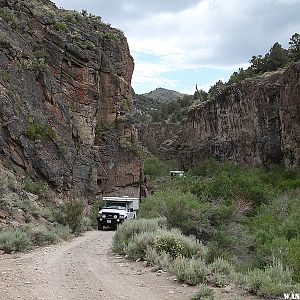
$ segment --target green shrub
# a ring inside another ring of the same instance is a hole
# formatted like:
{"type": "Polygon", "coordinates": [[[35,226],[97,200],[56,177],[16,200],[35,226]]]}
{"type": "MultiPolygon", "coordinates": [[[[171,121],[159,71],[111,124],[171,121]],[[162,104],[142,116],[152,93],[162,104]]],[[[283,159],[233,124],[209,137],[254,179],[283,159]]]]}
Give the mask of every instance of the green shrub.
{"type": "Polygon", "coordinates": [[[193,234],[197,233],[197,229],[199,217],[199,211],[200,205],[197,197],[188,192],[184,192],[177,190],[163,190],[156,192],[152,195],[148,197],[141,203],[139,212],[139,216],[148,218],[159,217],[165,217],[167,220],[169,226],[181,229],[184,234],[193,234]]]}
{"type": "Polygon", "coordinates": [[[124,250],[135,235],[136,235],[143,232],[154,232],[158,231],[161,227],[162,226],[161,224],[165,221],[162,219],[136,219],[134,220],[126,220],[122,223],[124,224],[119,225],[113,239],[113,247],[115,251],[120,253],[124,253],[124,250]]]}
{"type": "Polygon", "coordinates": [[[6,193],[11,189],[20,187],[19,186],[19,185],[14,174],[13,173],[9,171],[3,170],[0,174],[0,197],[5,193],[6,193]]]}
{"type": "Polygon", "coordinates": [[[0,31],[0,45],[5,48],[11,48],[12,46],[12,41],[9,35],[5,32],[0,31]]]}
{"type": "Polygon", "coordinates": [[[151,247],[147,247],[145,253],[145,261],[146,261],[148,266],[154,266],[159,264],[159,260],[160,254],[154,249],[156,248],[151,247]]]}
{"type": "Polygon", "coordinates": [[[146,256],[147,249],[150,247],[153,247],[156,233],[154,232],[145,231],[133,236],[133,238],[132,239],[124,249],[125,254],[129,256],[128,257],[137,260],[135,259],[140,259],[144,260],[146,256]]]}
{"type": "Polygon", "coordinates": [[[144,174],[149,176],[153,179],[159,177],[163,175],[165,171],[162,163],[154,156],[149,156],[151,157],[147,157],[144,162],[144,174]]]}
{"type": "Polygon", "coordinates": [[[234,267],[227,261],[222,258],[217,258],[211,265],[210,263],[210,268],[212,272],[213,273],[217,273],[226,275],[231,276],[234,272],[234,267]]]}
{"type": "Polygon", "coordinates": [[[99,212],[99,208],[103,206],[103,201],[95,201],[95,202],[91,207],[89,214],[89,218],[90,218],[92,223],[91,224],[92,228],[97,228],[97,217],[99,212]]]}
{"type": "Polygon", "coordinates": [[[181,242],[174,233],[168,231],[164,231],[157,236],[155,237],[154,246],[158,253],[165,252],[169,254],[172,258],[175,258],[183,254],[184,251],[183,246],[181,242]]]}
{"type": "Polygon", "coordinates": [[[191,300],[214,300],[214,293],[212,288],[208,286],[203,284],[199,284],[198,289],[198,291],[192,296],[191,300]]]}
{"type": "Polygon", "coordinates": [[[300,238],[300,203],[298,195],[290,194],[292,195],[281,196],[274,199],[267,205],[263,205],[258,212],[248,223],[251,232],[255,238],[256,243],[255,245],[253,257],[255,265],[259,267],[265,266],[271,263],[274,257],[281,260],[283,264],[293,270],[294,274],[294,279],[298,281],[300,280],[300,268],[298,267],[300,264],[300,252],[298,247],[300,238]]]}
{"type": "Polygon", "coordinates": [[[68,239],[72,236],[69,227],[57,225],[52,228],[48,228],[42,225],[32,224],[26,224],[16,228],[7,228],[0,230],[0,249],[7,253],[23,251],[32,249],[33,246],[43,246],[49,244],[56,243],[62,240],[68,239]]]}
{"type": "Polygon", "coordinates": [[[179,281],[187,283],[189,285],[196,285],[200,283],[204,283],[208,280],[206,278],[209,273],[209,271],[204,261],[199,259],[191,259],[182,257],[178,257],[172,261],[169,267],[169,271],[175,275],[179,281]]]}
{"type": "Polygon", "coordinates": [[[69,226],[72,232],[76,235],[80,234],[84,229],[83,227],[84,209],[84,202],[82,201],[72,200],[74,201],[69,202],[65,204],[58,210],[54,211],[54,217],[56,221],[57,222],[65,226],[69,226]]]}
{"type": "Polygon", "coordinates": [[[71,229],[70,230],[69,226],[65,226],[60,224],[56,224],[51,230],[53,231],[53,235],[54,233],[58,238],[59,241],[71,239],[69,238],[73,237],[71,229]]]}
{"type": "Polygon", "coordinates": [[[11,193],[7,193],[2,196],[0,194],[0,209],[1,209],[5,210],[10,211],[17,202],[18,200],[18,196],[15,194],[11,193]]]}
{"type": "Polygon", "coordinates": [[[172,258],[179,256],[190,257],[197,257],[205,259],[207,252],[207,248],[193,236],[186,236],[182,234],[180,230],[176,229],[172,229],[170,230],[163,230],[158,233],[155,239],[154,245],[155,249],[159,252],[164,252],[169,253],[172,258]]]}
{"type": "Polygon", "coordinates": [[[22,188],[27,191],[38,196],[40,200],[45,199],[47,195],[48,191],[48,186],[46,182],[41,180],[34,180],[30,177],[29,176],[25,176],[22,181],[22,188]]]}
{"type": "Polygon", "coordinates": [[[0,18],[1,18],[7,22],[13,29],[18,29],[20,26],[20,22],[15,16],[13,12],[13,11],[10,10],[6,8],[7,9],[2,9],[1,7],[0,12],[0,18]]]}
{"type": "Polygon", "coordinates": [[[48,140],[46,139],[56,140],[57,138],[57,134],[55,130],[49,126],[44,124],[42,124],[37,121],[33,121],[29,123],[25,129],[25,133],[24,131],[26,137],[32,140],[48,140]]]}
{"type": "Polygon", "coordinates": [[[249,292],[256,295],[265,297],[269,297],[282,296],[284,292],[295,290],[292,283],[292,273],[290,269],[284,268],[282,264],[277,261],[270,265],[264,269],[254,269],[248,272],[246,278],[246,285],[249,292]]]}
{"type": "Polygon", "coordinates": [[[218,287],[223,287],[227,286],[230,282],[230,278],[226,275],[219,273],[214,273],[210,276],[209,281],[212,285],[213,284],[218,287]]]}
{"type": "Polygon", "coordinates": [[[35,140],[33,141],[39,140],[43,140],[50,139],[54,140],[57,138],[57,134],[55,130],[47,125],[38,123],[39,122],[31,122],[25,129],[25,136],[31,140],[35,140]]]}
{"type": "Polygon", "coordinates": [[[43,246],[49,244],[55,243],[58,241],[58,237],[54,232],[50,230],[46,227],[41,225],[37,225],[29,224],[21,227],[24,232],[28,235],[30,239],[32,244],[36,246],[43,246]]]}
{"type": "Polygon", "coordinates": [[[8,82],[11,81],[12,77],[10,72],[7,70],[4,69],[0,70],[0,80],[3,80],[5,84],[6,83],[8,82]]]}
{"type": "Polygon", "coordinates": [[[83,216],[81,222],[81,231],[87,231],[92,230],[93,226],[92,227],[93,223],[90,217],[86,216],[83,216]]]}
{"type": "Polygon", "coordinates": [[[0,249],[2,250],[6,253],[10,253],[16,251],[23,251],[31,249],[33,245],[27,233],[22,230],[18,228],[14,229],[13,228],[10,228],[6,229],[2,229],[0,232],[0,249]]]}
{"type": "Polygon", "coordinates": [[[151,247],[147,247],[145,255],[145,261],[146,261],[148,266],[153,266],[155,270],[164,269],[162,270],[166,270],[169,268],[171,261],[172,263],[172,258],[168,253],[164,252],[158,253],[155,249],[151,247]]]}
{"type": "Polygon", "coordinates": [[[66,24],[61,22],[58,22],[54,24],[53,29],[56,31],[67,31],[68,29],[67,25],[66,24]]]}

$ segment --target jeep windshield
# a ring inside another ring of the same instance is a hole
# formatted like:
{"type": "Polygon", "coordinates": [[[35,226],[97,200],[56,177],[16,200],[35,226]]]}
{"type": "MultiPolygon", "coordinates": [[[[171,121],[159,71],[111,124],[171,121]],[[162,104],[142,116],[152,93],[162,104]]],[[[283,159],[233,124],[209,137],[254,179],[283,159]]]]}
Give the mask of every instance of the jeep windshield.
{"type": "Polygon", "coordinates": [[[126,210],[126,203],[112,202],[106,202],[103,208],[113,209],[122,210],[126,210]]]}

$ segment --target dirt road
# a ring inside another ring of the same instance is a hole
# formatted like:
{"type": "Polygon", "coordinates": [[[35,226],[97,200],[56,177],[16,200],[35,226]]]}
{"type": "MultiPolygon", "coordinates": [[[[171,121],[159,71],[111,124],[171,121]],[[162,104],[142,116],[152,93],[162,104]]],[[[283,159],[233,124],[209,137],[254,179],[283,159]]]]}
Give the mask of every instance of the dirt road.
{"type": "MultiPolygon", "coordinates": [[[[189,287],[176,282],[173,276],[163,272],[152,272],[150,268],[145,268],[143,262],[130,262],[123,258],[112,253],[110,249],[114,231],[91,231],[69,242],[39,249],[24,254],[0,255],[0,300],[7,300],[26,299],[47,300],[68,299],[85,300],[95,299],[100,300],[116,300],[120,299],[137,300],[159,300],[164,299],[181,300],[190,299],[192,294],[196,291],[198,287],[189,287]]],[[[232,292],[226,294],[220,290],[216,290],[216,300],[248,299],[252,298],[238,296],[232,292]]]]}
{"type": "Polygon", "coordinates": [[[82,300],[93,299],[128,299],[132,300],[151,299],[189,299],[195,288],[184,286],[174,281],[168,274],[151,272],[149,268],[143,268],[142,263],[132,263],[110,252],[111,243],[114,231],[94,231],[86,233],[70,242],[40,249],[27,253],[0,256],[0,299],[6,300],[25,299],[49,300],[60,299],[78,299],[82,300]]]}

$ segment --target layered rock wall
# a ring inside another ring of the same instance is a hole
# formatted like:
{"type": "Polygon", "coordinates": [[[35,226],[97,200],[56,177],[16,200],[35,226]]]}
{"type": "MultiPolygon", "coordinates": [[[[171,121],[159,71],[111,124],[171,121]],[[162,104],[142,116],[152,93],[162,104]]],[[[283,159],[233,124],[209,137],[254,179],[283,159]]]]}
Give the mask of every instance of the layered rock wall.
{"type": "Polygon", "coordinates": [[[142,164],[137,154],[122,147],[122,143],[134,145],[136,138],[135,128],[126,123],[126,116],[132,108],[131,89],[131,80],[134,64],[126,39],[121,31],[104,24],[99,18],[88,14],[57,9],[50,1],[18,0],[0,0],[0,8],[0,159],[19,173],[26,174],[46,180],[54,190],[72,195],[93,197],[100,194],[123,194],[124,190],[133,195],[138,195],[140,174],[142,164]]]}
{"type": "Polygon", "coordinates": [[[299,167],[300,161],[300,61],[283,70],[271,73],[266,73],[258,77],[246,79],[240,83],[229,86],[218,93],[209,101],[189,110],[188,117],[179,124],[161,124],[153,123],[141,127],[140,133],[143,143],[158,156],[163,159],[177,158],[184,168],[189,168],[196,165],[209,158],[215,158],[219,160],[250,165],[261,165],[280,164],[290,167],[299,167]]]}

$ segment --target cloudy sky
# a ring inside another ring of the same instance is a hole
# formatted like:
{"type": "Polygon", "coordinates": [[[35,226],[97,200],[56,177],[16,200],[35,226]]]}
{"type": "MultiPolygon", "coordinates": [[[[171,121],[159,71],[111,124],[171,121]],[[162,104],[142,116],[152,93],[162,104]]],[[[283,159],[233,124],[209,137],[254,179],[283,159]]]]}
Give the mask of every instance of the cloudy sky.
{"type": "Polygon", "coordinates": [[[157,87],[162,87],[192,94],[195,89],[195,85],[206,90],[219,79],[228,80],[231,73],[241,66],[246,66],[252,55],[265,54],[276,41],[280,43],[287,48],[289,39],[293,33],[300,32],[300,0],[138,0],[55,0],[56,5],[65,9],[86,10],[91,13],[101,16],[103,21],[123,30],[128,40],[131,52],[135,60],[135,68],[132,85],[137,93],[149,92],[157,87]]]}

